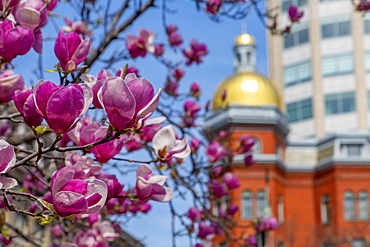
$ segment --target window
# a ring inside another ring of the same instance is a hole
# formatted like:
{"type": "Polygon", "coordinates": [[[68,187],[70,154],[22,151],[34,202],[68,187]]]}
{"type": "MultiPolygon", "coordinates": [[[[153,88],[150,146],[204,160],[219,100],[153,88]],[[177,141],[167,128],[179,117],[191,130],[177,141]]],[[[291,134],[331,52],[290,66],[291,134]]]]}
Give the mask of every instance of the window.
{"type": "Polygon", "coordinates": [[[284,48],[289,48],[307,43],[308,43],[309,39],[309,32],[307,26],[306,28],[299,30],[294,30],[289,33],[288,33],[283,36],[284,38],[284,48]]]}
{"type": "Polygon", "coordinates": [[[262,148],[261,141],[258,139],[254,137],[251,138],[254,140],[254,144],[252,149],[254,154],[258,154],[262,153],[262,148]]]}
{"type": "Polygon", "coordinates": [[[307,5],[307,0],[283,0],[281,5],[282,9],[283,12],[287,11],[291,5],[294,5],[300,7],[307,5]]]}
{"type": "Polygon", "coordinates": [[[370,72],[370,53],[368,52],[369,53],[365,53],[365,70],[366,72],[370,72]]]}
{"type": "Polygon", "coordinates": [[[356,110],[355,103],[355,99],[354,92],[345,92],[347,93],[342,93],[327,95],[325,97],[325,105],[326,115],[331,115],[350,112],[354,112],[356,110]]]}
{"type": "Polygon", "coordinates": [[[266,206],[266,195],[265,191],[261,190],[257,192],[257,217],[262,216],[264,215],[267,204],[266,206]]]}
{"type": "Polygon", "coordinates": [[[305,82],[311,80],[311,73],[312,75],[311,68],[311,63],[312,62],[309,61],[302,63],[286,67],[285,66],[284,73],[284,83],[286,87],[305,82]]]}
{"type": "Polygon", "coordinates": [[[321,213],[321,220],[322,224],[326,224],[330,222],[331,213],[330,209],[330,199],[329,195],[323,195],[321,198],[321,203],[320,207],[321,213]]]}
{"type": "Polygon", "coordinates": [[[324,77],[340,75],[346,74],[353,73],[354,69],[354,66],[353,55],[349,54],[348,55],[344,55],[329,57],[324,57],[322,60],[322,72],[324,77]]]}
{"type": "Polygon", "coordinates": [[[321,26],[321,34],[323,39],[337,37],[350,35],[351,33],[351,22],[349,21],[341,21],[339,22],[335,22],[323,24],[321,26]]]}
{"type": "Polygon", "coordinates": [[[362,155],[362,150],[364,146],[363,144],[343,144],[341,145],[342,153],[343,153],[345,157],[361,157],[362,155]]]}
{"type": "Polygon", "coordinates": [[[284,208],[283,197],[282,195],[278,195],[277,200],[278,198],[277,210],[278,216],[278,220],[280,223],[284,222],[284,208]]]}
{"type": "Polygon", "coordinates": [[[253,210],[252,195],[251,191],[247,190],[245,191],[243,191],[242,198],[242,217],[245,219],[249,219],[253,217],[253,210]]]}
{"type": "Polygon", "coordinates": [[[364,33],[366,34],[370,34],[370,20],[369,19],[365,19],[364,22],[364,33]]]}
{"type": "Polygon", "coordinates": [[[294,122],[301,121],[307,119],[312,118],[313,114],[312,113],[312,99],[310,98],[299,101],[287,104],[288,123],[289,122],[294,122]]]}
{"type": "Polygon", "coordinates": [[[366,241],[362,239],[356,239],[352,241],[351,246],[352,247],[366,247],[366,241]]]}
{"type": "Polygon", "coordinates": [[[359,209],[358,211],[359,213],[358,218],[361,219],[368,219],[369,217],[368,199],[368,193],[365,191],[360,191],[358,195],[358,205],[359,209]]]}
{"type": "Polygon", "coordinates": [[[346,191],[344,194],[344,219],[347,220],[353,220],[355,217],[355,212],[354,214],[355,206],[354,207],[355,202],[354,193],[350,191],[346,191]]]}

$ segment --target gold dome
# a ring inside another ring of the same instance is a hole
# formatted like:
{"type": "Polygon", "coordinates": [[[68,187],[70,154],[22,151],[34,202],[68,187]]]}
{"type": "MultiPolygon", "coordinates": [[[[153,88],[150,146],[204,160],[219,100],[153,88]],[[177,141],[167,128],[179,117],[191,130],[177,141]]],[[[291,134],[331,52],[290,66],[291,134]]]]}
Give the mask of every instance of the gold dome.
{"type": "Polygon", "coordinates": [[[236,38],[235,42],[235,46],[240,45],[254,45],[255,47],[255,39],[250,35],[245,33],[240,35],[236,38]]]}
{"type": "Polygon", "coordinates": [[[227,104],[229,106],[237,105],[250,106],[271,106],[276,105],[282,112],[284,108],[281,97],[278,91],[272,82],[267,78],[263,76],[253,72],[239,72],[229,77],[220,84],[217,88],[214,95],[213,102],[213,110],[227,104]],[[224,103],[221,98],[222,93],[226,88],[226,98],[224,103]]]}

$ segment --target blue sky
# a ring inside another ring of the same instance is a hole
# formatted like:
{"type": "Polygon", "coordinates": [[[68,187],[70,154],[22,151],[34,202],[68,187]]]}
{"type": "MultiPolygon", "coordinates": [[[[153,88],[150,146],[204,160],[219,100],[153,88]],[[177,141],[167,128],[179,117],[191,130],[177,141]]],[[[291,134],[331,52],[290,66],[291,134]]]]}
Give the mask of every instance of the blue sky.
{"type": "MultiPolygon", "coordinates": [[[[199,82],[203,91],[202,100],[203,104],[211,98],[218,83],[234,73],[233,66],[233,52],[232,48],[235,38],[241,34],[242,24],[246,24],[246,31],[255,37],[257,42],[257,68],[260,73],[267,75],[266,48],[265,39],[266,31],[253,13],[245,19],[241,21],[222,19],[220,23],[216,23],[209,19],[203,11],[196,12],[194,1],[176,0],[178,1],[167,1],[169,8],[176,10],[176,14],[167,14],[167,24],[177,24],[186,44],[189,44],[192,39],[196,39],[207,44],[209,53],[204,59],[204,63],[199,66],[192,65],[186,72],[185,76],[181,81],[181,91],[187,91],[193,81],[199,82]]],[[[139,239],[143,239],[146,246],[159,247],[171,246],[169,205],[153,202],[153,208],[149,215],[140,215],[137,219],[133,219],[125,229],[139,239]]],[[[158,88],[163,86],[166,70],[159,66],[153,58],[138,58],[134,61],[126,61],[122,64],[122,68],[126,62],[139,68],[141,76],[146,78],[158,88]]],[[[157,35],[156,41],[160,42],[164,37],[164,32],[161,21],[160,10],[156,9],[144,14],[126,33],[137,34],[138,28],[146,28],[155,31],[157,35]]],[[[14,60],[15,70],[23,75],[28,84],[36,84],[38,79],[33,71],[36,67],[37,55],[32,51],[27,55],[14,60]],[[29,72],[24,69],[24,64],[29,68],[29,72]]],[[[53,50],[54,42],[50,41],[45,44],[43,57],[44,69],[53,69],[53,65],[57,63],[53,50]]],[[[56,31],[50,24],[44,32],[44,37],[56,37],[56,31]]],[[[185,211],[190,206],[186,203],[175,198],[175,203],[185,211]]],[[[56,74],[45,73],[46,80],[57,80],[56,74]]],[[[66,13],[67,8],[61,5],[54,11],[58,13],[66,13]]],[[[189,242],[186,238],[178,241],[180,246],[188,246],[189,242]]],[[[101,68],[93,67],[91,71],[95,75],[101,68]]],[[[62,17],[56,19],[56,23],[63,24],[62,17]]],[[[124,45],[123,41],[115,41],[116,45],[124,45]]],[[[72,20],[75,12],[68,10],[72,20]]],[[[122,178],[121,183],[133,182],[122,178]]]]}

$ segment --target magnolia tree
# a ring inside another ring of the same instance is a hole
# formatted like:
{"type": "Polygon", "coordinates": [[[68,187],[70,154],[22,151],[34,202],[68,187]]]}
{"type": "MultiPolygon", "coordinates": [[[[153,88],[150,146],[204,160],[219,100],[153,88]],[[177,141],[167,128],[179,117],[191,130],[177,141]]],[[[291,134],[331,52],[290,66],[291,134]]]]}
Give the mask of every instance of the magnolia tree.
{"type": "MultiPolygon", "coordinates": [[[[238,210],[238,206],[232,204],[213,210],[231,190],[240,186],[237,177],[224,169],[233,159],[234,155],[243,154],[246,167],[253,164],[251,150],[254,143],[250,137],[244,135],[238,140],[230,140],[227,133],[222,131],[212,138],[202,137],[197,123],[209,106],[200,105],[201,85],[193,83],[188,92],[180,92],[179,85],[187,67],[201,64],[208,52],[206,44],[194,38],[189,44],[185,44],[176,25],[167,25],[165,17],[170,11],[166,9],[167,0],[154,0],[138,1],[133,0],[115,1],[74,0],[62,2],[46,0],[1,0],[0,5],[0,111],[0,189],[2,214],[0,218],[1,240],[4,246],[20,238],[34,246],[40,246],[46,242],[53,246],[106,246],[121,235],[120,224],[138,214],[147,214],[152,207],[151,201],[169,203],[174,217],[181,227],[173,230],[173,237],[188,235],[193,246],[208,245],[215,235],[225,235],[226,239],[240,244],[253,246],[257,245],[255,236],[233,236],[229,227],[236,227],[231,218],[238,210]],[[56,65],[38,69],[39,81],[33,85],[13,70],[15,65],[21,71],[30,70],[30,64],[17,63],[17,56],[23,55],[34,52],[47,56],[54,56],[59,60],[56,65]],[[143,27],[136,33],[126,33],[127,28],[159,4],[163,5],[162,18],[166,35],[166,40],[155,40],[155,33],[143,27]],[[139,76],[139,68],[128,65],[136,58],[153,56],[159,64],[166,67],[169,73],[163,75],[163,86],[157,89],[147,80],[139,76]],[[56,5],[67,5],[75,9],[80,19],[73,21],[68,15],[64,17],[65,26],[56,26],[53,51],[43,48],[44,42],[49,42],[50,38],[43,38],[44,26],[50,21],[60,18],[56,13],[64,8],[56,5]],[[33,235],[28,235],[9,221],[7,211],[23,215],[43,227],[43,231],[51,231],[53,239],[38,239],[33,235]],[[170,200],[175,195],[190,201],[188,211],[179,211],[170,200]],[[131,187],[119,176],[122,172],[131,174],[136,182],[131,187]],[[171,50],[179,51],[170,59],[165,56],[171,50]],[[118,63],[128,64],[117,70],[111,70],[118,63]],[[139,161],[133,158],[136,152],[141,152],[139,161]],[[51,72],[44,78],[44,70],[51,72]],[[48,80],[49,74],[55,76],[48,80]],[[230,142],[238,144],[231,147],[230,142]]],[[[225,17],[237,19],[244,18],[251,8],[255,8],[268,29],[274,34],[288,33],[291,27],[278,27],[276,10],[263,10],[258,7],[258,2],[242,0],[196,0],[194,4],[194,11],[201,11],[215,21],[225,17]]],[[[250,225],[259,233],[278,228],[277,219],[265,217],[250,225]]],[[[291,6],[288,13],[292,24],[299,21],[303,14],[295,6],[291,6]]]]}

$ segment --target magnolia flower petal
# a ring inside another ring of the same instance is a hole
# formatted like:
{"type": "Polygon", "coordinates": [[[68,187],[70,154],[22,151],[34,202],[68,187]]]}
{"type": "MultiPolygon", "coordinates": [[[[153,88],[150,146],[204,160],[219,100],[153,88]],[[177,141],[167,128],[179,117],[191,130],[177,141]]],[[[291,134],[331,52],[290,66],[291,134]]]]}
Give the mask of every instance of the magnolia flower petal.
{"type": "Polygon", "coordinates": [[[169,188],[168,187],[164,187],[157,185],[154,184],[153,187],[152,196],[149,198],[152,200],[160,202],[166,202],[170,201],[173,195],[173,191],[169,188]]]}
{"type": "Polygon", "coordinates": [[[16,179],[8,177],[1,177],[0,180],[1,185],[2,183],[2,188],[0,189],[9,189],[13,188],[18,185],[18,183],[16,179]]]}
{"type": "Polygon", "coordinates": [[[153,147],[156,153],[158,154],[158,151],[161,150],[166,147],[167,150],[172,150],[176,140],[176,134],[172,126],[173,125],[168,125],[159,130],[154,136],[152,142],[153,147]]]}
{"type": "Polygon", "coordinates": [[[62,191],[57,193],[53,196],[53,204],[55,209],[60,216],[64,217],[73,214],[75,214],[88,211],[88,206],[86,198],[83,195],[73,192],[62,191]]]}
{"type": "Polygon", "coordinates": [[[1,156],[0,163],[0,174],[3,174],[8,172],[14,165],[16,161],[16,155],[15,157],[14,147],[4,140],[0,140],[0,158],[1,156]]]}
{"type": "Polygon", "coordinates": [[[139,166],[136,172],[136,178],[142,177],[143,178],[147,177],[148,175],[151,176],[152,176],[153,172],[150,166],[146,165],[147,164],[143,164],[139,166]]]}
{"type": "Polygon", "coordinates": [[[52,178],[52,181],[50,187],[53,194],[59,191],[61,187],[68,183],[68,182],[74,178],[75,170],[76,169],[72,166],[67,166],[60,169],[60,170],[56,172],[52,178]]]}
{"type": "Polygon", "coordinates": [[[150,197],[152,193],[152,187],[153,185],[149,183],[141,177],[139,177],[136,182],[136,192],[139,199],[144,201],[150,197]]]}
{"type": "MultiPolygon", "coordinates": [[[[108,192],[108,190],[107,186],[105,182],[99,179],[94,178],[90,178],[85,180],[89,185],[92,189],[90,193],[91,197],[92,196],[97,193],[101,195],[101,199],[94,205],[89,206],[88,209],[87,213],[92,214],[90,213],[95,213],[99,212],[104,205],[106,201],[108,192]]],[[[89,200],[89,196],[86,196],[87,200],[89,200]]]]}
{"type": "Polygon", "coordinates": [[[161,186],[163,186],[165,183],[167,179],[167,176],[161,175],[155,175],[157,176],[153,176],[149,178],[148,182],[152,184],[157,184],[161,186]]]}

